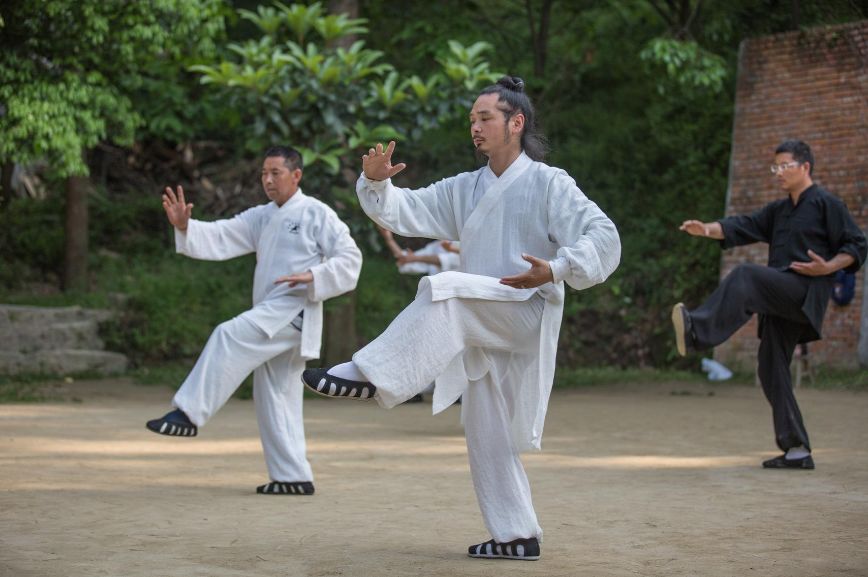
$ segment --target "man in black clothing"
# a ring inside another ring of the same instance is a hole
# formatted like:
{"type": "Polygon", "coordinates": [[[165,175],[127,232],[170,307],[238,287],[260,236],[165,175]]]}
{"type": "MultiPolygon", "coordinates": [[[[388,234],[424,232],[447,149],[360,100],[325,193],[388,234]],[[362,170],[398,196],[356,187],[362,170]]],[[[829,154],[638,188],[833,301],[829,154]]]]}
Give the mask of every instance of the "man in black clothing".
{"type": "Polygon", "coordinates": [[[726,217],[715,222],[685,221],[679,228],[691,235],[720,240],[723,249],[762,241],[769,244],[768,266],[745,264],[737,266],[721,283],[704,304],[689,312],[682,303],[674,305],[672,316],[678,352],[683,356],[691,351],[711,348],[725,341],[756,313],[759,317],[758,375],[765,394],[772,407],[776,442],[784,454],[763,462],[764,468],[814,469],[810,443],[792,387],[789,365],[797,344],[820,339],[822,322],[833,287],[834,276],[837,270],[857,271],[866,259],[866,238],[851,217],[845,204],[812,181],[814,160],[809,146],[801,141],[786,141],[777,148],[771,169],[777,183],[787,196],[768,204],[751,215],[726,217]]]}

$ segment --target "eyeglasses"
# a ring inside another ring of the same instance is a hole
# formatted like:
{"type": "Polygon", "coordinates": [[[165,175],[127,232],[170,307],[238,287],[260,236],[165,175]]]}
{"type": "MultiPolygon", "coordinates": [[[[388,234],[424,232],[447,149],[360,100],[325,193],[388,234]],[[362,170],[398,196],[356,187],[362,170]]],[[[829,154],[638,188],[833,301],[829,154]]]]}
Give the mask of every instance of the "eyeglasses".
{"type": "Polygon", "coordinates": [[[778,174],[782,173],[786,170],[799,166],[801,163],[794,161],[780,164],[774,164],[770,165],[770,170],[772,174],[778,174]]]}

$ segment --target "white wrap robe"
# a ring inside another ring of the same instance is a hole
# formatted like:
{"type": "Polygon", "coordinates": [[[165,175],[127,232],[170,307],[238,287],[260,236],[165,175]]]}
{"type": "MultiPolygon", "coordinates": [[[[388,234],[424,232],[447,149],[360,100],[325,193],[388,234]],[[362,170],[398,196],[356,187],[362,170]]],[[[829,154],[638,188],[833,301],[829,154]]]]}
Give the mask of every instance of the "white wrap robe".
{"type": "Polygon", "coordinates": [[[361,267],[362,257],[346,226],[331,208],[315,198],[307,196],[300,189],[280,207],[273,202],[251,208],[230,219],[208,222],[190,220],[186,233],[175,230],[176,252],[195,258],[206,260],[225,260],[254,252],[257,256],[252,298],[253,307],[246,317],[270,337],[291,323],[300,312],[304,311],[301,350],[301,357],[308,360],[320,357],[323,301],[355,289],[361,267]],[[308,271],[312,272],[315,282],[290,288],[286,283],[273,284],[279,276],[308,271]]]}
{"type": "MultiPolygon", "coordinates": [[[[555,359],[564,299],[564,282],[579,290],[603,282],[616,268],[620,259],[620,241],[615,225],[579,188],[565,171],[529,159],[523,152],[499,178],[487,167],[445,179],[420,190],[398,189],[389,181],[371,181],[361,175],[356,187],[362,208],[376,223],[402,236],[460,240],[460,272],[445,272],[422,279],[430,283],[433,301],[455,298],[501,301],[524,301],[538,294],[545,300],[538,346],[534,355],[511,355],[509,365],[496,371],[505,378],[501,386],[510,388],[512,398],[516,399],[511,425],[512,438],[519,450],[539,449],[555,368],[555,359]],[[521,258],[522,253],[549,260],[555,281],[533,289],[515,289],[499,283],[499,279],[526,271],[530,265],[521,258]]],[[[469,383],[489,373],[492,361],[483,347],[470,347],[456,357],[436,380],[433,410],[436,414],[452,404],[467,388],[469,383]]]]}

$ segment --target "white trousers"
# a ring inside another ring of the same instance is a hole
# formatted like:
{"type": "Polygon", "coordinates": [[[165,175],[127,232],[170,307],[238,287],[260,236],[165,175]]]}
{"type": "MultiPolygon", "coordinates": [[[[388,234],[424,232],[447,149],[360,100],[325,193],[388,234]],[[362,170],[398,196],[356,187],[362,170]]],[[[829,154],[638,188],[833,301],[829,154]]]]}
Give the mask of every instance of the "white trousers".
{"type": "Polygon", "coordinates": [[[301,332],[291,326],[286,327],[270,338],[247,318],[244,313],[215,327],[194,367],[174,397],[173,405],[185,412],[194,424],[202,427],[222,407],[250,373],[254,374],[253,393],[262,446],[270,480],[288,482],[313,481],[312,470],[307,459],[303,420],[303,386],[300,375],[306,365],[300,356],[301,332]]]}
{"type": "Polygon", "coordinates": [[[392,407],[420,392],[469,346],[484,347],[491,369],[477,380],[471,382],[461,401],[470,468],[478,503],[487,529],[496,542],[506,542],[520,538],[543,537],[533,506],[529,484],[510,430],[514,396],[504,384],[506,367],[513,353],[528,353],[537,349],[544,301],[540,296],[520,303],[454,298],[432,303],[430,287],[424,287],[412,303],[398,315],[383,334],[353,356],[354,363],[377,388],[378,401],[385,407],[392,407]]]}

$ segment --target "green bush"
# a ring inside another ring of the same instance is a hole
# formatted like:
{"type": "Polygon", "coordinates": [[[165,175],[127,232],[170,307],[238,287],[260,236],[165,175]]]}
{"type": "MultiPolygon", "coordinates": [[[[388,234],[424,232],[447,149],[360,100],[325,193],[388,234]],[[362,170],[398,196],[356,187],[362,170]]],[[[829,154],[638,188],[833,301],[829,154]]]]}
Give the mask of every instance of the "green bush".
{"type": "Polygon", "coordinates": [[[63,225],[64,221],[63,203],[52,200],[37,201],[26,199],[14,199],[0,214],[0,260],[4,264],[0,269],[0,286],[12,288],[20,287],[24,282],[38,280],[45,278],[54,279],[59,274],[63,259],[64,241],[63,225]]]}
{"type": "Polygon", "coordinates": [[[356,323],[359,340],[366,343],[377,337],[388,325],[415,297],[420,275],[405,275],[399,273],[393,259],[380,256],[365,254],[360,278],[356,292],[356,323]]]}
{"type": "Polygon", "coordinates": [[[127,353],[136,362],[175,360],[198,355],[214,327],[249,308],[251,303],[251,285],[255,259],[252,255],[223,262],[200,261],[177,255],[164,256],[130,261],[122,258],[105,259],[97,274],[101,292],[123,294],[125,300],[119,320],[107,326],[107,347],[127,353]]]}

